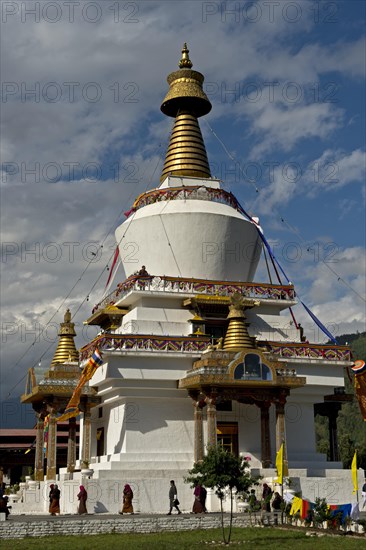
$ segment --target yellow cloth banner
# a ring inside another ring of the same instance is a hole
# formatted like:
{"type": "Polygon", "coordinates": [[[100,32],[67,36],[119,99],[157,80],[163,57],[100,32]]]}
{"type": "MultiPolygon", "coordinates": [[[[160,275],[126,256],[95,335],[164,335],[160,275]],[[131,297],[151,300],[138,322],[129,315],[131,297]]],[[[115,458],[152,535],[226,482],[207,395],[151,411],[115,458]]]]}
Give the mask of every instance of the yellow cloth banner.
{"type": "Polygon", "coordinates": [[[358,485],[357,468],[357,451],[355,451],[351,466],[352,478],[353,484],[354,490],[353,488],[353,493],[357,493],[358,489],[358,485]]]}
{"type": "Polygon", "coordinates": [[[276,464],[277,474],[278,476],[275,482],[280,484],[283,485],[283,465],[284,455],[283,457],[284,451],[284,445],[283,442],[276,456],[276,464]]]}
{"type": "Polygon", "coordinates": [[[104,363],[101,354],[97,348],[84,367],[80,377],[79,381],[67,406],[64,413],[59,417],[57,418],[57,422],[67,421],[70,418],[78,416],[80,412],[78,407],[79,407],[81,395],[84,386],[93,376],[99,366],[104,363]]]}
{"type": "Polygon", "coordinates": [[[301,498],[295,496],[293,499],[291,508],[289,513],[291,516],[294,515],[299,512],[301,513],[302,509],[302,502],[303,502],[301,498]]]}
{"type": "Polygon", "coordinates": [[[283,485],[283,478],[287,476],[288,476],[288,468],[287,461],[284,460],[285,456],[284,455],[285,451],[284,444],[283,442],[276,456],[276,464],[277,474],[278,476],[275,482],[280,484],[283,485]]]}

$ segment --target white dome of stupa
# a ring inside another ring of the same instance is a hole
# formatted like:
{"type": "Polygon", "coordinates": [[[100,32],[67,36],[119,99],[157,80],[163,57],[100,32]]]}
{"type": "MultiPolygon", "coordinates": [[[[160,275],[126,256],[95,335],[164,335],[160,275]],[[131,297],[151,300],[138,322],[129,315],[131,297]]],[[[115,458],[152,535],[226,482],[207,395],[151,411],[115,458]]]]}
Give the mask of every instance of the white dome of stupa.
{"type": "Polygon", "coordinates": [[[201,73],[194,71],[185,44],[179,70],[167,76],[170,89],[160,108],[165,114],[175,118],[175,122],[166,156],[159,187],[138,197],[127,220],[116,229],[116,237],[126,277],[135,273],[145,266],[150,275],[229,281],[253,281],[261,251],[261,243],[256,224],[242,213],[234,196],[220,188],[220,181],[211,177],[206,151],[198,121],[199,117],[208,113],[212,107],[202,88],[204,78],[201,73]]]}

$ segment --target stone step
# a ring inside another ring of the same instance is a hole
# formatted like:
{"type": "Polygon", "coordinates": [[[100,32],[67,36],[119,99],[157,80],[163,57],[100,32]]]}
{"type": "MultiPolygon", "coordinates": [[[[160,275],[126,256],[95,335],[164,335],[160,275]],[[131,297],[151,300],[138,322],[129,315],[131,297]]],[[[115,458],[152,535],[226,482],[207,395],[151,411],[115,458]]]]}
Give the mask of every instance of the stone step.
{"type": "Polygon", "coordinates": [[[175,472],[180,474],[180,476],[185,475],[192,467],[192,462],[183,462],[172,464],[168,466],[166,462],[127,462],[123,463],[109,463],[108,467],[105,467],[98,469],[96,464],[90,466],[94,470],[93,479],[97,478],[106,477],[110,478],[112,472],[122,472],[124,476],[129,473],[136,477],[138,471],[140,473],[139,477],[173,477],[172,473],[175,472]]]}

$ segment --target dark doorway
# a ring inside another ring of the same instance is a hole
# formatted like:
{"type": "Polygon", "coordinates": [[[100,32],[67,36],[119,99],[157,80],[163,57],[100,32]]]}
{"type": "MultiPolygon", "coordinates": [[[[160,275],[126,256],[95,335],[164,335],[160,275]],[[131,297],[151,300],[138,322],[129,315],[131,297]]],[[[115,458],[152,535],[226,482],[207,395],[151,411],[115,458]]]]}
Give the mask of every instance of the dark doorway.
{"type": "Polygon", "coordinates": [[[103,456],[104,454],[104,427],[102,427],[97,429],[97,435],[96,433],[97,439],[97,456],[103,456]]]}

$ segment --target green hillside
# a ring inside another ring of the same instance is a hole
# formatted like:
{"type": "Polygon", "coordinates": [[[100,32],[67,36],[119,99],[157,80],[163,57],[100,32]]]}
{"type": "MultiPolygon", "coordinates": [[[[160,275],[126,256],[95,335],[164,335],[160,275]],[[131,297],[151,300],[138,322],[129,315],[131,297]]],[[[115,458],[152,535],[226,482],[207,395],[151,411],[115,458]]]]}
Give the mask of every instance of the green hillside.
{"type": "MultiPolygon", "coordinates": [[[[353,402],[344,404],[338,416],[337,424],[338,428],[338,433],[339,451],[344,468],[349,468],[356,448],[358,452],[358,465],[366,470],[366,422],[363,420],[355,394],[353,384],[353,376],[350,372],[350,379],[345,368],[345,385],[346,393],[353,394],[354,398],[353,402]]],[[[343,345],[348,344],[352,350],[354,360],[358,359],[362,359],[366,361],[366,333],[359,334],[350,334],[337,337],[338,342],[343,345]]],[[[316,426],[317,448],[319,452],[326,453],[329,460],[329,442],[328,419],[317,414],[315,420],[316,426]]]]}

